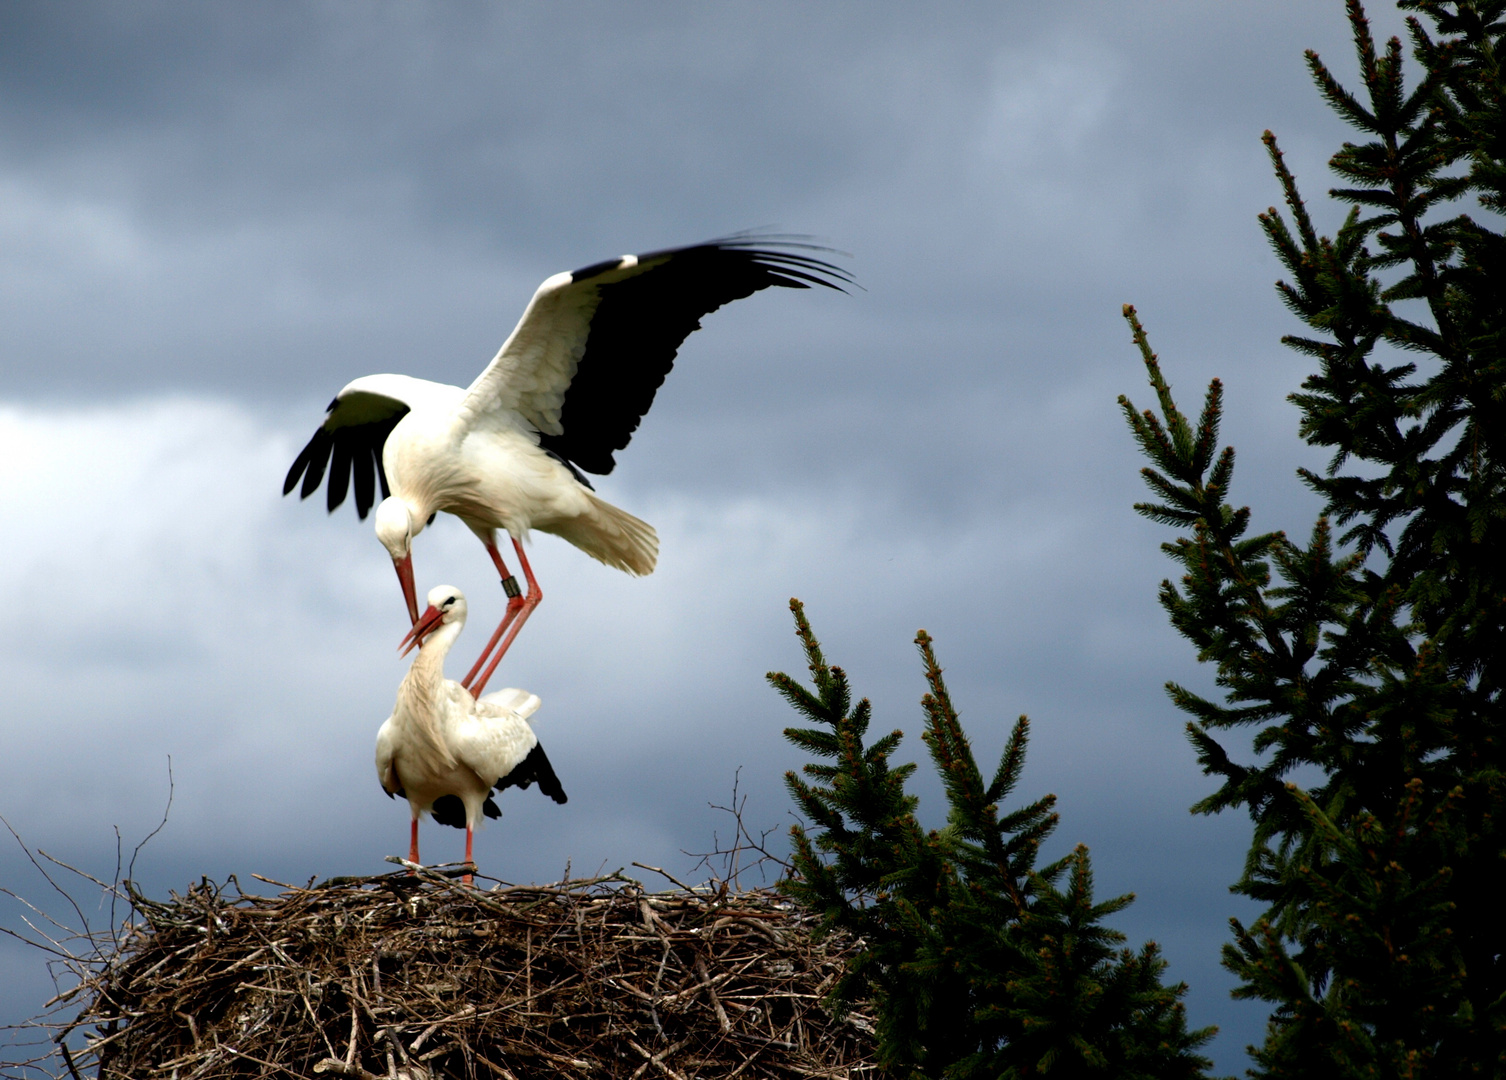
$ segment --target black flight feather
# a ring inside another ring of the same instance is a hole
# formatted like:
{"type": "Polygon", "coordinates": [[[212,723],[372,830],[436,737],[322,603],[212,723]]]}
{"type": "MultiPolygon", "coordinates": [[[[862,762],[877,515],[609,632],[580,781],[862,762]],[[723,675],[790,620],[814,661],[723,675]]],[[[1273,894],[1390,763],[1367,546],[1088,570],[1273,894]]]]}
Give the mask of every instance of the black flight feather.
{"type": "Polygon", "coordinates": [[[532,783],[537,782],[541,792],[560,805],[569,801],[541,745],[537,743],[524,760],[509,773],[497,781],[492,790],[499,792],[512,785],[526,790],[532,783]]]}
{"type": "Polygon", "coordinates": [[[368,439],[362,439],[352,450],[354,488],[358,517],[363,521],[374,502],[374,474],[373,451],[368,439]]]}
{"type": "Polygon", "coordinates": [[[616,269],[621,265],[621,257],[602,261],[572,272],[571,277],[573,282],[580,282],[616,269]]]}
{"type": "Polygon", "coordinates": [[[352,448],[350,439],[342,437],[343,432],[335,432],[330,461],[327,491],[327,510],[332,513],[345,499],[348,486],[348,479],[352,464],[352,448]]]}
{"type": "Polygon", "coordinates": [[[376,472],[382,496],[385,501],[391,494],[382,459],[382,446],[376,446],[374,452],[376,472]]]}
{"type": "Polygon", "coordinates": [[[595,491],[594,486],[575,464],[546,446],[543,448],[548,456],[564,465],[570,472],[575,480],[588,489],[595,491]]]}
{"type": "MultiPolygon", "coordinates": [[[[283,494],[287,496],[303,480],[299,498],[306,499],[318,490],[328,470],[327,508],[331,513],[342,504],[353,485],[358,516],[364,520],[375,502],[375,489],[379,484],[383,499],[391,494],[382,461],[382,453],[387,436],[409,410],[403,406],[397,412],[380,420],[331,428],[322,425],[295,459],[285,479],[283,494]]],[[[338,400],[331,405],[332,411],[339,406],[338,400]]]]}
{"type": "Polygon", "coordinates": [[[284,497],[292,491],[308,466],[318,440],[318,432],[316,432],[315,437],[299,452],[291,466],[285,480],[283,493],[284,497]]]}
{"type": "Polygon", "coordinates": [[[317,490],[323,478],[333,445],[333,439],[330,433],[321,427],[314,435],[304,452],[308,455],[304,480],[299,498],[306,499],[317,490]]]}
{"type": "MultiPolygon", "coordinates": [[[[768,287],[807,288],[814,284],[841,291],[852,279],[845,270],[799,250],[824,251],[814,246],[767,236],[759,238],[735,238],[638,256],[639,263],[662,262],[624,280],[598,285],[600,299],[590,324],[586,345],[564,400],[560,420],[562,435],[541,435],[542,448],[587,472],[607,475],[615,466],[614,452],[626,447],[671,367],[681,343],[701,325],[701,318],[726,304],[768,287]],[[782,249],[755,245],[781,243],[782,249]]],[[[585,281],[619,268],[619,259],[575,270],[572,280],[585,281]]]]}

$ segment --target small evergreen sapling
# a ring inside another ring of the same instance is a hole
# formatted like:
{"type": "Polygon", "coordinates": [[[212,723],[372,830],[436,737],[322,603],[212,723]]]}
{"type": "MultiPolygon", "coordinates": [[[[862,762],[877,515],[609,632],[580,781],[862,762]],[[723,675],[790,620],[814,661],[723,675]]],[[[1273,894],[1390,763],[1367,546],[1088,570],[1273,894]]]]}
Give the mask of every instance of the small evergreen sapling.
{"type": "Polygon", "coordinates": [[[922,700],[927,725],[922,736],[947,793],[947,826],[925,831],[916,820],[917,800],[904,789],[916,766],[889,764],[902,736],[897,729],[865,745],[872,710],[867,699],[854,703],[844,671],[827,663],[797,600],[790,603],[812,678],[809,689],[785,674],[769,674],[771,684],[812,727],[785,729],[793,744],[823,760],[786,775],[788,788],[810,825],[793,827],[793,871],[780,888],[822,917],[820,932],[843,928],[863,943],[857,958],[829,997],[837,1010],[871,997],[879,1018],[880,1060],[898,1073],[959,1080],[1089,1077],[1141,1080],[1201,1077],[1209,1062],[1195,1053],[1214,1030],[1187,1031],[1181,998],[1187,988],[1160,981],[1166,965],[1153,942],[1137,952],[1120,947],[1125,937],[1101,921],[1130,904],[1130,895],[1095,904],[1088,851],[1080,846],[1059,861],[1036,868],[1040,845],[1058,824],[1051,795],[1009,812],[999,811],[1018,783],[1025,759],[1028,720],[1018,719],[992,777],[985,782],[951,701],[927,633],[917,637],[929,691],[922,700]]]}

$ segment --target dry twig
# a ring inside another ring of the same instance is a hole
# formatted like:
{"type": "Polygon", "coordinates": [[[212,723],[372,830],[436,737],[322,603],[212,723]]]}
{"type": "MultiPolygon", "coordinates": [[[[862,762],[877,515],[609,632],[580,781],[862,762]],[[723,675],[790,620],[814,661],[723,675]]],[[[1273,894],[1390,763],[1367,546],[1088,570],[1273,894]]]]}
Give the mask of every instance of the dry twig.
{"type": "Polygon", "coordinates": [[[83,1010],[70,1024],[41,1024],[61,1047],[72,1032],[64,1076],[208,1078],[319,1074],[362,1078],[513,1077],[669,1078],[854,1076],[874,1073],[868,1019],[859,1012],[837,1022],[819,1004],[846,960],[847,947],[837,936],[813,944],[809,918],[773,892],[691,891],[652,893],[621,873],[545,886],[501,886],[485,891],[458,885],[445,869],[419,869],[259,896],[204,881],[168,902],[151,901],[123,883],[138,919],[100,942],[98,956],[80,964],[83,1010]]]}

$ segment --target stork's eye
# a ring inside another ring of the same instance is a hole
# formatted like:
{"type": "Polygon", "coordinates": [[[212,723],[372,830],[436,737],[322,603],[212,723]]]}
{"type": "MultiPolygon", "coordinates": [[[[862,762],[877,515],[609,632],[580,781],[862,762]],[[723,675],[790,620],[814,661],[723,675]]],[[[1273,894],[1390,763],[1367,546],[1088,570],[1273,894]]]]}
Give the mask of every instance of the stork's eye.
{"type": "Polygon", "coordinates": [[[451,597],[446,599],[442,605],[442,607],[447,608],[451,606],[455,601],[456,597],[451,597]]]}

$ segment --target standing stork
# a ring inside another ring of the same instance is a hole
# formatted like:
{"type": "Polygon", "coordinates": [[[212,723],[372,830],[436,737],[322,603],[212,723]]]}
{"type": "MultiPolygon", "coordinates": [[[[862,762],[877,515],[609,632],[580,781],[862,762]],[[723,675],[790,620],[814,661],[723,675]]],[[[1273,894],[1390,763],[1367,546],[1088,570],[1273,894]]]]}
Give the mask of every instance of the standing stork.
{"type": "Polygon", "coordinates": [[[416,645],[420,649],[398,691],[393,712],[378,731],[375,763],[380,784],[389,797],[405,796],[412,816],[409,861],[419,863],[418,826],[420,815],[427,811],[438,823],[466,829],[465,862],[473,863],[473,831],[479,815],[498,819],[502,814],[490,794],[513,785],[525,789],[537,780],[541,792],[562,805],[568,799],[528,720],[541,703],[538,697],[523,690],[506,689],[476,700],[469,691],[443,675],[444,658],[463,628],[468,610],[462,593],[451,586],[438,586],[428,593],[429,606],[402,641],[404,654],[416,645]]]}
{"type": "Polygon", "coordinates": [[[615,467],[614,453],[626,447],[684,341],[710,311],[768,287],[842,289],[852,281],[846,271],[804,252],[825,250],[784,237],[733,237],[639,256],[628,255],[548,278],[539,286],[521,319],[488,366],[468,389],[392,373],[366,376],[347,384],[330,404],[324,422],[296,458],[285,479],[285,496],[302,481],[301,498],[312,496],[328,473],[327,507],[337,509],[353,483],[357,513],[364,520],[379,482],[383,497],[375,516],[375,531],[394,563],[412,622],[418,621],[411,542],[441,510],[459,517],[485,545],[509,600],[503,620],[461,685],[479,693],[543,595],[521,544],[532,528],[556,534],[603,563],[637,576],[655,568],[659,541],[653,527],[597,497],[584,473],[607,474],[615,467]],[[496,547],[497,529],[508,532],[528,585],[524,595],[496,547]]]}

